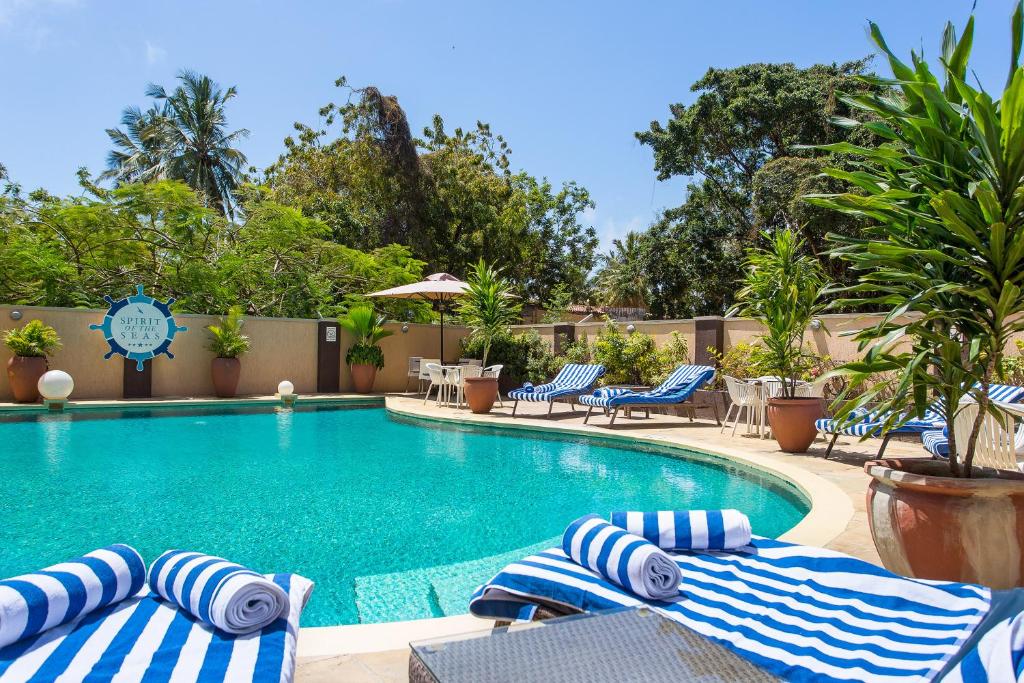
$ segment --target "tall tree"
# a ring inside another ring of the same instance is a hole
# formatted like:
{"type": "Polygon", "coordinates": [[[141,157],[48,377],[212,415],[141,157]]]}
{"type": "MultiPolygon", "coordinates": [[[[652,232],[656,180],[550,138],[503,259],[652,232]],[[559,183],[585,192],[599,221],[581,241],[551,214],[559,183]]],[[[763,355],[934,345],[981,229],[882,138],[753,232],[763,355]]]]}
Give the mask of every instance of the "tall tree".
{"type": "Polygon", "coordinates": [[[120,183],[161,179],[180,180],[204,194],[212,205],[225,215],[231,215],[235,208],[234,192],[241,178],[247,157],[235,146],[250,133],[245,128],[228,132],[226,112],[226,104],[238,94],[234,86],[224,89],[207,76],[185,70],[178,74],[179,85],[169,93],[161,86],[151,84],[145,93],[156,100],[155,105],[143,113],[137,108],[127,108],[121,120],[126,129],[109,129],[107,133],[115,147],[108,157],[108,170],[104,177],[113,178],[120,183]]]}
{"type": "Polygon", "coordinates": [[[601,257],[601,268],[595,280],[597,294],[601,303],[612,306],[643,307],[648,304],[650,293],[649,282],[643,242],[644,236],[640,233],[630,230],[622,240],[618,239],[613,240],[613,249],[601,257]]]}
{"type": "Polygon", "coordinates": [[[752,64],[730,69],[712,69],[690,89],[699,95],[691,105],[671,105],[672,118],[665,124],[654,120],[648,130],[636,133],[641,143],[652,147],[657,175],[662,181],[679,176],[687,178],[687,200],[682,206],[667,210],[647,235],[653,309],[657,314],[682,315],[721,314],[731,304],[744,249],[757,241],[760,229],[792,224],[802,230],[809,248],[832,271],[825,256],[824,234],[832,229],[855,230],[854,221],[797,206],[799,197],[822,169],[814,160],[823,153],[798,147],[804,144],[823,144],[870,137],[869,131],[837,127],[831,117],[848,115],[850,107],[836,98],[837,91],[861,92],[870,87],[857,78],[867,70],[867,59],[842,64],[818,65],[803,69],[791,64],[752,64]]]}

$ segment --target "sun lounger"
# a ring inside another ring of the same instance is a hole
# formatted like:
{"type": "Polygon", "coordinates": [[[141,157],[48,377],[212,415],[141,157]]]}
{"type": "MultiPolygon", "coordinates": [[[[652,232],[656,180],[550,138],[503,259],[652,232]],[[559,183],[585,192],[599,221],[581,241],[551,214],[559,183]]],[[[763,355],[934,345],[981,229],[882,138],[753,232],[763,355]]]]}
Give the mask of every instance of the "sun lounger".
{"type": "MultiPolygon", "coordinates": [[[[892,414],[863,410],[855,415],[856,420],[852,422],[830,418],[818,419],[815,424],[819,432],[832,437],[823,457],[828,458],[839,435],[882,438],[882,442],[876,457],[881,458],[890,439],[899,434],[922,434],[928,431],[941,430],[945,425],[943,402],[940,398],[929,406],[922,417],[909,420],[899,427],[886,430],[885,423],[892,414]]],[[[995,384],[991,384],[989,390],[991,400],[1007,402],[1017,402],[1024,398],[1024,387],[995,384]]]]}
{"type": "MultiPolygon", "coordinates": [[[[645,392],[636,392],[626,389],[599,389],[592,394],[580,397],[579,402],[589,408],[584,422],[587,422],[594,408],[601,408],[612,413],[609,425],[614,424],[618,411],[623,408],[647,410],[669,406],[674,406],[688,410],[692,421],[694,406],[688,402],[695,392],[714,378],[715,372],[713,367],[701,365],[681,365],[672,372],[666,380],[653,390],[645,392]]],[[[716,405],[712,401],[716,422],[720,423],[716,405]]]]}
{"type": "Polygon", "coordinates": [[[474,615],[510,621],[645,605],[692,630],[723,645],[772,674],[788,680],[883,680],[927,681],[952,668],[951,680],[1016,680],[1024,658],[1021,608],[1001,615],[988,634],[976,643],[973,638],[993,606],[993,592],[981,586],[903,578],[880,567],[834,551],[757,538],[747,546],[731,552],[670,552],[683,576],[676,599],[647,601],[573,562],[561,548],[554,548],[509,565],[474,593],[469,608],[474,615]],[[982,678],[974,674],[979,666],[984,671],[1010,671],[1010,678],[982,678]]]}
{"type": "Polygon", "coordinates": [[[512,414],[514,417],[519,401],[545,402],[549,403],[548,415],[550,415],[555,401],[566,401],[573,405],[580,395],[591,392],[595,383],[605,372],[604,366],[597,364],[567,364],[561,369],[550,383],[534,386],[527,384],[520,388],[508,392],[507,396],[515,401],[512,414]]]}

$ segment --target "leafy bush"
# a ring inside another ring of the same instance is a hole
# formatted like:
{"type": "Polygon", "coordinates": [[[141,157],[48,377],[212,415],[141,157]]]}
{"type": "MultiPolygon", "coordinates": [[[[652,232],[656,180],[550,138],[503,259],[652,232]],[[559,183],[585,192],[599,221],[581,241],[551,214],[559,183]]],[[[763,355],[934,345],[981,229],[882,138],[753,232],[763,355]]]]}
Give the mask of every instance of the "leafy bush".
{"type": "Polygon", "coordinates": [[[382,349],[378,346],[374,345],[357,343],[352,345],[349,349],[346,355],[346,363],[349,365],[372,365],[378,369],[384,368],[384,355],[382,349]]]}
{"type": "MultiPolygon", "coordinates": [[[[554,356],[549,347],[535,330],[522,334],[502,333],[492,339],[488,357],[489,364],[503,364],[502,377],[507,384],[518,386],[527,381],[538,383],[549,381],[563,364],[554,356]]],[[[462,356],[472,358],[483,358],[483,339],[470,337],[461,340],[462,356]]]]}
{"type": "Polygon", "coordinates": [[[999,375],[1002,382],[1016,386],[1024,386],[1024,340],[1016,340],[1015,343],[1018,353],[1018,355],[1004,357],[1001,364],[999,375]]]}
{"type": "Polygon", "coordinates": [[[568,343],[564,345],[562,359],[564,359],[564,364],[576,363],[577,364],[588,364],[592,362],[592,352],[585,332],[576,340],[568,343]]]}
{"type": "Polygon", "coordinates": [[[61,342],[55,329],[38,320],[32,320],[25,324],[22,328],[9,330],[5,335],[4,340],[5,344],[16,356],[31,357],[45,357],[50,355],[61,348],[61,342]]]}
{"type": "Polygon", "coordinates": [[[247,335],[242,334],[243,320],[241,307],[236,305],[229,308],[227,316],[221,319],[220,325],[209,325],[207,328],[211,336],[209,348],[218,358],[236,358],[250,350],[250,342],[247,335]]]}
{"type": "Polygon", "coordinates": [[[663,361],[652,335],[636,332],[629,335],[623,334],[615,323],[609,322],[594,341],[592,354],[594,361],[605,366],[606,372],[602,382],[607,385],[621,384],[642,385],[656,385],[659,376],[663,374],[663,361]]]}
{"type": "Polygon", "coordinates": [[[670,373],[677,367],[682,364],[688,363],[690,359],[688,345],[684,337],[677,331],[673,331],[668,344],[658,350],[659,358],[662,368],[654,383],[659,383],[665,380],[670,373]]]}

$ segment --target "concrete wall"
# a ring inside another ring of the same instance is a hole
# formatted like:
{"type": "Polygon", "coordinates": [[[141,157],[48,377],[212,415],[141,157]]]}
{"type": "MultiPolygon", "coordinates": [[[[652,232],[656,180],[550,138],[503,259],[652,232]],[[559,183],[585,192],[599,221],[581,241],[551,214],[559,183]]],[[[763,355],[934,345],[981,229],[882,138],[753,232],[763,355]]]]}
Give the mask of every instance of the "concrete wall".
{"type": "MultiPolygon", "coordinates": [[[[38,319],[56,328],[64,346],[50,360],[50,368],[67,370],[75,380],[74,398],[120,398],[122,394],[123,359],[116,356],[104,361],[103,356],[109,349],[101,332],[90,330],[88,325],[102,323],[104,311],[93,310],[0,305],[0,335],[33,319],[38,319]],[[21,311],[22,319],[15,321],[9,316],[12,310],[21,311]]],[[[251,339],[251,351],[243,356],[239,394],[273,394],[282,379],[293,381],[298,393],[315,393],[317,377],[317,320],[246,317],[245,332],[251,339]]],[[[177,323],[190,329],[176,336],[171,347],[174,359],[160,356],[153,360],[153,397],[184,396],[208,396],[214,394],[209,365],[213,355],[207,348],[210,337],[205,327],[218,319],[213,316],[181,314],[174,316],[177,323]]],[[[408,356],[439,357],[440,335],[438,325],[411,324],[404,334],[399,323],[389,323],[387,327],[395,333],[381,342],[385,357],[385,367],[377,376],[375,391],[401,391],[405,389],[408,356]]],[[[445,355],[450,361],[459,356],[459,340],[468,334],[464,328],[445,326],[445,355]]],[[[343,392],[352,387],[344,356],[351,342],[346,332],[340,331],[342,363],[340,383],[343,392]]],[[[9,384],[0,380],[0,401],[11,401],[9,384]]],[[[5,366],[12,353],[0,344],[0,362],[5,366]]]]}

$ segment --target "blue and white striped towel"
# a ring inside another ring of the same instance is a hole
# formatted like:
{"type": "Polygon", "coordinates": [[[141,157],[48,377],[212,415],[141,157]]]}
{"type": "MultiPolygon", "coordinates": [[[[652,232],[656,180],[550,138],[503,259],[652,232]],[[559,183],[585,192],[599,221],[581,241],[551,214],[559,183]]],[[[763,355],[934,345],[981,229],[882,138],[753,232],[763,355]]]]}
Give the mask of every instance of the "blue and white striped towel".
{"type": "Polygon", "coordinates": [[[611,513],[611,524],[643,538],[665,550],[683,551],[692,550],[731,550],[748,545],[751,540],[751,526],[747,516],[734,508],[725,510],[649,511],[619,511],[611,513]]]}
{"type": "Polygon", "coordinates": [[[0,648],[68,622],[102,607],[118,602],[139,592],[145,582],[146,571],[144,562],[139,553],[129,546],[119,544],[96,550],[76,559],[48,567],[36,572],[0,581],[0,648]]]}
{"type": "Polygon", "coordinates": [[[563,536],[562,546],[565,553],[579,565],[598,573],[614,583],[643,598],[659,600],[667,599],[678,595],[678,588],[682,578],[678,566],[667,554],[643,538],[629,533],[622,529],[609,524],[598,516],[592,514],[580,518],[569,525],[563,536]]]}
{"type": "Polygon", "coordinates": [[[183,550],[168,550],[150,566],[148,581],[151,590],[162,598],[177,605],[197,618],[227,633],[234,634],[246,634],[262,629],[289,611],[289,596],[280,586],[254,571],[221,558],[183,550]]]}

